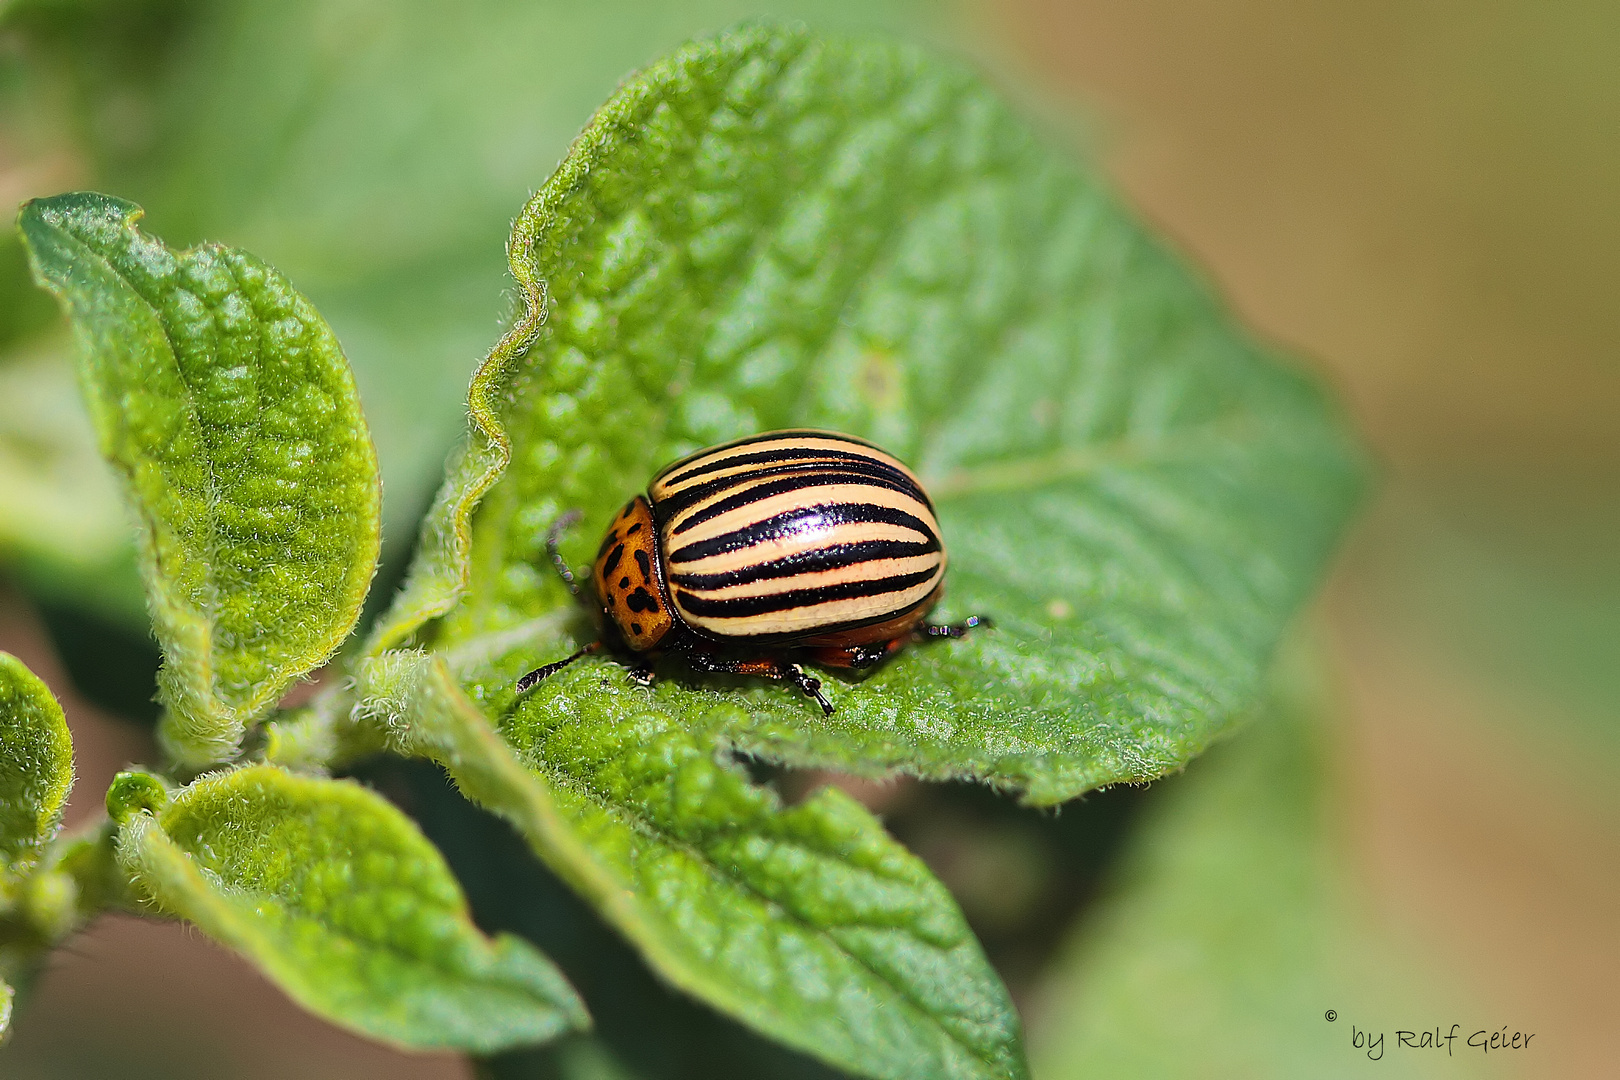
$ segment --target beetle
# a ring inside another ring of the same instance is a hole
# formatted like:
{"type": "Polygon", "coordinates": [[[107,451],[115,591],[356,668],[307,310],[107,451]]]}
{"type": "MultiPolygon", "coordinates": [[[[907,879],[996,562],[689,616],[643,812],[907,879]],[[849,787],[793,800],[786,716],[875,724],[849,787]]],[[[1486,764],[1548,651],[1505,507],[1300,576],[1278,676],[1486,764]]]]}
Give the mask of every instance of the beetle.
{"type": "MultiPolygon", "coordinates": [[[[942,595],[947,558],[931,501],[916,477],[900,461],[865,440],[826,430],[792,429],[758,434],[699,451],[668,465],[617,514],[602,540],[591,575],[604,636],[567,657],[526,673],[516,684],[520,694],[582,657],[616,645],[638,657],[630,677],[647,686],[653,681],[652,660],[665,653],[679,655],[695,671],[757,676],[792,683],[830,716],[835,709],[800,660],[833,669],[870,669],[916,640],[958,637],[990,620],[977,615],[951,625],[925,621],[942,595]]],[[[554,522],[546,543],[552,563],[577,597],[582,590],[558,549],[559,532],[579,519],[575,511],[554,522]]]]}

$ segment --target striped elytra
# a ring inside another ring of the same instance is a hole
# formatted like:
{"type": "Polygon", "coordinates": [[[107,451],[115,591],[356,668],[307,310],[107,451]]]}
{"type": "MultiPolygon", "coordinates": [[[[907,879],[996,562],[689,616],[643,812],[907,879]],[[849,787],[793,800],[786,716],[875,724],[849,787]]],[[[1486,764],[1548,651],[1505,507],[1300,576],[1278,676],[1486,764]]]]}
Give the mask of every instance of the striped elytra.
{"type": "MultiPolygon", "coordinates": [[[[897,459],[865,441],[834,432],[798,429],[756,435],[698,452],[665,467],[615,515],[598,550],[591,577],[607,634],[634,655],[678,654],[696,671],[751,675],[791,682],[830,714],[833,710],[817,679],[806,674],[793,655],[832,668],[870,668],[916,639],[958,637],[985,621],[976,616],[950,626],[923,622],[942,594],[946,555],[932,504],[916,477],[897,459]]],[[[608,643],[599,640],[518,680],[519,693],[608,643]]],[[[578,595],[576,580],[557,550],[558,532],[574,514],[555,524],[546,545],[561,576],[578,595]]],[[[645,685],[654,678],[649,660],[642,660],[630,674],[645,685]]]]}
{"type": "Polygon", "coordinates": [[[826,635],[890,620],[928,605],[944,577],[946,558],[933,508],[916,477],[894,457],[858,439],[830,432],[795,430],[757,435],[700,452],[668,466],[653,479],[648,494],[659,531],[667,593],[681,619],[690,627],[720,639],[780,640],[826,635]]]}

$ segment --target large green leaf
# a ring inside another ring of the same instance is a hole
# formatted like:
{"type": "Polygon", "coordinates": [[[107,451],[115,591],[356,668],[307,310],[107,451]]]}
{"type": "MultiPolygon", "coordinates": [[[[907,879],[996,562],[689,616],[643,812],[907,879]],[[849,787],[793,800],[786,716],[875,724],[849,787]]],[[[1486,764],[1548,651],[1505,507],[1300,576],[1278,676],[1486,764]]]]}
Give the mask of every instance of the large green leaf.
{"type": "Polygon", "coordinates": [[[17,883],[36,865],[47,843],[54,837],[73,778],[73,760],[70,734],[61,708],[49,689],[18,658],[0,651],[0,912],[11,904],[17,883]]]}
{"type": "Polygon", "coordinates": [[[361,664],[362,709],[390,733],[396,750],[441,761],[466,795],[511,821],[541,856],[631,940],[664,978],[768,1034],[858,1075],[891,1078],[1025,1076],[1018,1021],[1007,996],[946,890],[853,799],[830,787],[789,808],[716,750],[713,734],[653,712],[620,714],[611,690],[590,711],[511,714],[511,679],[501,676],[475,687],[475,695],[508,719],[497,734],[451,676],[443,657],[391,651],[361,664]]]}
{"type": "Polygon", "coordinates": [[[381,797],[352,782],[301,777],[271,766],[255,766],[198,780],[152,812],[137,805],[159,803],[137,773],[116,784],[108,803],[123,819],[119,840],[121,860],[159,904],[245,956],[301,1005],[344,1027],[405,1047],[489,1051],[543,1040],[588,1024],[583,1007],[556,969],[526,943],[507,934],[488,940],[473,926],[464,897],[441,856],[406,817],[381,797]]]}
{"type": "Polygon", "coordinates": [[[864,680],[831,687],[838,711],[829,719],[789,688],[672,675],[650,692],[629,688],[611,657],[589,660],[541,685],[518,716],[580,715],[617,727],[647,713],[712,730],[751,753],[792,763],[982,779],[1052,803],[1109,782],[1146,780],[1182,765],[1252,705],[1277,635],[1317,581],[1362,482],[1362,465],[1336,411],[1312,382],[1252,346],[1194,280],[1119,209],[1107,192],[964,69],[905,47],[758,26],[690,47],[634,77],[603,109],[516,223],[510,252],[531,309],[476,378],[471,399],[481,449],[510,440],[512,463],[469,520],[473,497],[499,473],[501,455],[486,453],[450,482],[425,536],[467,535],[471,556],[427,542],[414,576],[441,583],[433,599],[411,591],[390,624],[392,644],[444,608],[464,582],[464,599],[430,640],[486,661],[473,675],[509,674],[562,654],[592,633],[583,622],[534,621],[572,604],[540,556],[545,527],[570,507],[587,515],[564,549],[576,562],[588,558],[610,513],[668,460],[703,445],[774,426],[827,426],[870,437],[913,464],[932,488],[952,560],[944,615],[991,614],[998,628],[958,642],[912,649],[864,680]]]}
{"type": "Polygon", "coordinates": [[[337,341],[318,314],[275,269],[238,250],[209,244],[177,254],[137,230],[138,207],[97,194],[72,194],[26,203],[19,221],[38,281],[61,300],[81,348],[81,383],[104,455],[120,472],[140,526],[143,574],[165,663],[160,679],[170,746],[182,760],[201,764],[228,756],[247,727],[269,711],[291,683],[325,660],[354,626],[378,556],[380,491],[376,463],[350,372],[337,341]]]}

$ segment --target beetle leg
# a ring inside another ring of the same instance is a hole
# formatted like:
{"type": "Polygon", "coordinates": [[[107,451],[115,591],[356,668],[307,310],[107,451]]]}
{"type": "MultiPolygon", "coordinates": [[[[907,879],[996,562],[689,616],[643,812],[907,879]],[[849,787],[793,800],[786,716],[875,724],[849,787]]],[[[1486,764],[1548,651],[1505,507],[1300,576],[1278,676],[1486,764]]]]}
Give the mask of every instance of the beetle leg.
{"type": "Polygon", "coordinates": [[[989,616],[974,615],[954,624],[927,624],[914,631],[918,640],[932,638],[961,638],[969,631],[978,627],[993,628],[994,624],[989,616]]]}
{"type": "Polygon", "coordinates": [[[600,640],[586,645],[564,659],[550,663],[529,672],[520,678],[516,685],[516,693],[523,694],[544,679],[583,657],[599,651],[604,645],[600,640]]]}
{"type": "Polygon", "coordinates": [[[687,654],[687,661],[694,669],[705,672],[756,676],[793,683],[801,692],[817,701],[825,715],[831,715],[835,709],[821,690],[821,681],[805,672],[797,663],[784,663],[775,659],[741,660],[721,659],[705,653],[694,652],[687,654]]]}
{"type": "Polygon", "coordinates": [[[583,516],[580,510],[574,509],[566,512],[553,521],[547,532],[546,543],[547,554],[555,570],[573,595],[578,598],[581,592],[575,575],[560,552],[559,544],[562,532],[576,524],[583,516]]]}
{"type": "Polygon", "coordinates": [[[823,667],[859,670],[874,667],[908,643],[913,638],[908,634],[885,641],[862,645],[813,647],[805,650],[813,662],[823,667]]]}
{"type": "Polygon", "coordinates": [[[650,663],[640,663],[626,671],[627,677],[638,686],[644,687],[650,687],[655,683],[657,675],[650,663]]]}

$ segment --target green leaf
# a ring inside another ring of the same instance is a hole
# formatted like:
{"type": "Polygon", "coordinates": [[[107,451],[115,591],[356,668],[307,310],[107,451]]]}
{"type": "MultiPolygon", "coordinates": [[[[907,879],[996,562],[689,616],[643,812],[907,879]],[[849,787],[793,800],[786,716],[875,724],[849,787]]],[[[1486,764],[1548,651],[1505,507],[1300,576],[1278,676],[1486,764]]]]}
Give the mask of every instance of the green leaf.
{"type": "Polygon", "coordinates": [[[582,1005],[557,970],[528,944],[507,934],[488,940],[473,926],[465,899],[440,854],[398,809],[357,783],[296,776],[271,766],[255,766],[202,779],[180,791],[157,813],[129,808],[120,832],[120,858],[157,903],[248,958],[300,1005],[340,1026],[402,1047],[486,1052],[547,1039],[589,1024],[582,1005]]]}
{"type": "Polygon", "coordinates": [[[169,746],[181,760],[200,765],[230,755],[246,728],[271,710],[290,684],[323,662],[353,627],[378,558],[380,489],[376,463],[348,365],[330,328],[278,272],[244,252],[211,244],[176,254],[138,230],[139,207],[100,194],[77,193],[27,203],[19,221],[38,282],[58,296],[80,345],[81,383],[104,455],[120,473],[140,526],[141,563],[156,631],[166,657],[160,680],[169,746]]]}
{"type": "Polygon", "coordinates": [[[637,946],[663,978],[769,1035],[856,1074],[877,1077],[1024,1077],[1017,1014],[947,891],[854,800],[830,787],[789,808],[716,750],[713,734],[647,711],[619,720],[613,689],[598,694],[598,708],[573,712],[511,711],[510,679],[474,685],[474,694],[505,721],[498,734],[453,679],[443,657],[395,651],[363,662],[359,671],[360,709],[390,732],[396,749],[440,761],[466,795],[514,823],[538,854],[637,946]]]}
{"type": "Polygon", "coordinates": [[[71,737],[60,705],[45,684],[9,653],[0,652],[0,911],[12,904],[19,883],[34,868],[59,826],[62,810],[73,782],[73,761],[71,737]]]}
{"type": "MultiPolygon", "coordinates": [[[[1423,951],[1389,934],[1359,909],[1355,879],[1330,804],[1329,734],[1320,671],[1297,662],[1285,674],[1259,721],[1172,781],[1139,828],[1105,899],[1087,912],[1037,993],[1030,1049],[1036,1075],[1046,1080],[1116,1077],[1244,1076],[1255,1080],[1367,1076],[1369,1050],[1352,1046],[1353,1030],[1388,1032],[1376,1069],[1397,1076],[1435,1076],[1432,1055],[1400,1052],[1393,1032],[1479,1014],[1425,965],[1423,951]]],[[[1470,1026],[1460,1035],[1445,1075],[1496,1075],[1482,1056],[1462,1052],[1470,1026]]]]}
{"type": "Polygon", "coordinates": [[[466,517],[499,461],[453,477],[433,529],[471,536],[470,556],[424,541],[417,579],[466,579],[464,600],[427,641],[486,658],[485,671],[515,672],[562,655],[591,633],[580,620],[529,633],[545,615],[577,610],[542,558],[544,529],[568,508],[583,508],[586,523],[564,546],[574,563],[588,559],[610,514],[662,464],[697,447],[766,428],[821,425],[870,437],[915,466],[933,491],[951,557],[944,616],[993,615],[995,631],[905,652],[867,678],[832,685],[833,718],[786,686],[686,677],[677,664],[651,693],[628,688],[613,658],[594,658],[542,684],[523,712],[595,715],[618,727],[645,713],[715,729],[746,752],[795,764],[985,780],[1051,804],[1106,783],[1147,780],[1183,765],[1252,706],[1277,636],[1315,585],[1363,483],[1362,459],[1319,387],[1253,346],[1190,276],[1119,209],[1107,192],[969,73],[911,48],[757,26],[692,46],[636,76],[606,105],[516,222],[509,250],[530,309],[474,382],[473,410],[487,443],[510,440],[512,465],[466,517]]]}

